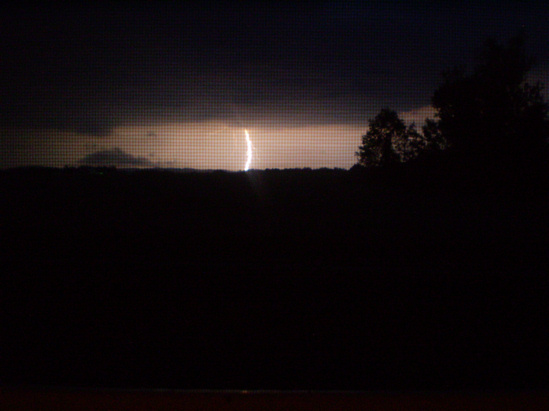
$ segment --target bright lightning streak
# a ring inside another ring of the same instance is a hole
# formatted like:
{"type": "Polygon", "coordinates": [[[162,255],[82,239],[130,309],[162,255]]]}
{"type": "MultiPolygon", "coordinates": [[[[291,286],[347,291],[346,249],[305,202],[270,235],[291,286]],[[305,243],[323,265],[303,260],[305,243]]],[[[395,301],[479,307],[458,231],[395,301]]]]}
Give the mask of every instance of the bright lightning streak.
{"type": "Polygon", "coordinates": [[[245,133],[247,145],[247,160],[244,171],[248,171],[251,163],[252,161],[252,143],[250,139],[248,131],[245,128],[245,133]]]}

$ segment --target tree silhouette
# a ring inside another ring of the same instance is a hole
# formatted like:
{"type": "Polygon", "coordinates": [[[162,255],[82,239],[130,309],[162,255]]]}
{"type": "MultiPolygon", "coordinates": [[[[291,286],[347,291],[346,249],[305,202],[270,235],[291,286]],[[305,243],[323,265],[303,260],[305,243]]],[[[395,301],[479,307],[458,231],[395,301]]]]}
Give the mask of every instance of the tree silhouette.
{"type": "Polygon", "coordinates": [[[395,111],[384,107],[377,115],[374,119],[369,120],[369,129],[366,135],[362,136],[362,144],[359,148],[359,151],[355,153],[359,159],[359,164],[368,167],[385,167],[402,161],[406,161],[415,155],[422,145],[421,140],[421,136],[415,129],[413,125],[407,127],[395,111]]]}
{"type": "Polygon", "coordinates": [[[426,119],[425,124],[422,128],[423,138],[423,146],[424,152],[430,153],[435,152],[439,152],[448,148],[449,144],[447,140],[442,135],[436,121],[432,119],[426,119]]]}
{"type": "Polygon", "coordinates": [[[542,84],[531,85],[526,81],[526,77],[533,64],[533,59],[526,54],[524,47],[524,38],[522,35],[510,39],[506,44],[502,45],[492,39],[487,40],[476,56],[476,65],[471,75],[467,74],[464,68],[456,68],[444,74],[444,82],[435,92],[431,101],[436,111],[436,121],[428,121],[423,130],[426,139],[447,143],[453,154],[467,166],[498,172],[505,170],[512,171],[536,164],[541,164],[546,158],[549,133],[548,107],[542,96],[542,84]]]}

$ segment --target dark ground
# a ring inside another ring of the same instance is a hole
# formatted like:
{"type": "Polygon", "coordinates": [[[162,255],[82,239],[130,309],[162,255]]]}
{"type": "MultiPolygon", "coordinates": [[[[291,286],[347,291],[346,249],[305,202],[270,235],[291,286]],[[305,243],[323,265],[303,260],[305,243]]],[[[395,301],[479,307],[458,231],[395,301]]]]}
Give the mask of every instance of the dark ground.
{"type": "Polygon", "coordinates": [[[350,392],[240,392],[234,391],[212,392],[110,390],[64,389],[0,389],[0,406],[10,410],[34,410],[38,409],[42,411],[91,410],[105,409],[111,411],[126,410],[153,410],[157,411],[172,410],[232,411],[261,410],[269,411],[278,410],[322,411],[345,410],[412,411],[454,411],[473,410],[484,411],[547,410],[549,403],[549,395],[545,393],[496,393],[492,392],[458,393],[390,393],[350,392]]]}
{"type": "Polygon", "coordinates": [[[228,389],[460,390],[467,389],[549,389],[549,271],[546,235],[549,221],[546,215],[548,184],[524,179],[489,181],[445,171],[397,170],[390,174],[340,170],[185,173],[150,171],[22,169],[0,171],[1,286],[0,381],[3,386],[79,386],[131,388],[228,389]]]}

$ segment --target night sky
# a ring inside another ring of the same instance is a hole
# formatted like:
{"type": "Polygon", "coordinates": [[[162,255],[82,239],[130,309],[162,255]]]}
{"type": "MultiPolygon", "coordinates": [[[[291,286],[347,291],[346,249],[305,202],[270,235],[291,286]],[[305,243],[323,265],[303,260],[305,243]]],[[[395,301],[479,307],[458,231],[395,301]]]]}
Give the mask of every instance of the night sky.
{"type": "Polygon", "coordinates": [[[252,168],[338,167],[347,169],[357,162],[355,154],[369,121],[383,106],[397,110],[404,120],[421,125],[426,117],[432,116],[430,97],[441,81],[441,72],[457,65],[471,65],[475,50],[490,36],[505,40],[523,30],[527,36],[527,48],[539,62],[531,74],[531,80],[549,81],[549,7],[533,1],[453,2],[368,2],[364,1],[318,2],[125,2],[28,5],[3,7],[0,17],[0,121],[1,142],[0,167],[39,165],[47,166],[114,165],[125,167],[172,167],[243,170],[248,157],[244,130],[248,130],[253,146],[252,168]]]}

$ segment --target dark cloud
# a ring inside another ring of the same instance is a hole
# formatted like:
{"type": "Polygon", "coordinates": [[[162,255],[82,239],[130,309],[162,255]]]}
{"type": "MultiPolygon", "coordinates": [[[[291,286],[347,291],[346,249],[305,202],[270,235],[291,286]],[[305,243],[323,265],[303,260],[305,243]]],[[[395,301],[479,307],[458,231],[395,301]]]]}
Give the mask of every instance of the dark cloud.
{"type": "Polygon", "coordinates": [[[211,119],[252,120],[277,122],[286,120],[312,124],[358,122],[384,105],[405,111],[427,104],[434,88],[440,81],[440,72],[455,64],[467,63],[473,49],[489,35],[509,36],[525,26],[531,33],[532,46],[545,59],[548,55],[546,40],[549,35],[547,8],[504,1],[485,6],[480,3],[430,2],[299,2],[244,2],[119,2],[81,5],[22,7],[4,12],[0,17],[0,127],[54,128],[99,136],[108,135],[114,125],[163,121],[197,121],[211,119]]]}
{"type": "Polygon", "coordinates": [[[88,166],[94,166],[98,167],[103,166],[128,167],[153,167],[157,165],[146,158],[135,157],[125,152],[119,148],[116,147],[112,149],[100,151],[90,154],[85,157],[78,162],[79,165],[88,166]]]}

